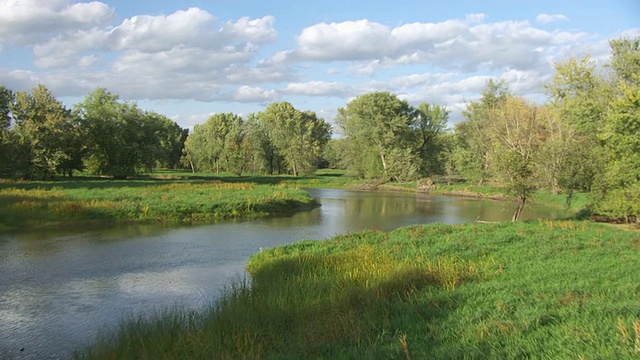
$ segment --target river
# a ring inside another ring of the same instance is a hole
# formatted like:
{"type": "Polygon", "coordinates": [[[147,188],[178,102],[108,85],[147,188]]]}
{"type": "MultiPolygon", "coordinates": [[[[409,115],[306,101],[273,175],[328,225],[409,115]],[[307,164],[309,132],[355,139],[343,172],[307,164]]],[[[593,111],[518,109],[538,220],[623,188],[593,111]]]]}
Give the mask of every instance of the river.
{"type": "MultiPolygon", "coordinates": [[[[407,225],[439,222],[448,224],[469,222],[477,220],[498,221],[510,219],[515,205],[504,202],[405,193],[310,189],[310,193],[321,203],[321,207],[292,215],[188,227],[126,226],[103,229],[81,229],[58,231],[23,232],[15,234],[0,234],[0,359],[48,359],[69,358],[73,351],[89,345],[99,331],[114,328],[122,318],[177,305],[197,309],[209,305],[227,284],[246,275],[243,268],[250,256],[261,249],[287,244],[303,239],[327,239],[333,236],[368,229],[388,230],[407,225]]],[[[528,206],[522,215],[523,219],[556,218],[564,215],[561,210],[528,206]]]]}

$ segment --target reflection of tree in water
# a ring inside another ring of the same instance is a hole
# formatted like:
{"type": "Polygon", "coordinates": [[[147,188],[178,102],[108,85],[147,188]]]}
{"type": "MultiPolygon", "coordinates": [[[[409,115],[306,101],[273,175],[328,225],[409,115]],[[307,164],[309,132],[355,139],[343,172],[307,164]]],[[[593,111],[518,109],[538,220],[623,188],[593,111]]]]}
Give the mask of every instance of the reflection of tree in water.
{"type": "Polygon", "coordinates": [[[374,223],[379,220],[383,219],[387,220],[391,218],[403,217],[409,215],[413,215],[416,211],[416,201],[406,197],[383,196],[365,196],[367,197],[348,198],[344,207],[346,208],[345,215],[348,221],[355,221],[359,222],[366,221],[374,223]]]}

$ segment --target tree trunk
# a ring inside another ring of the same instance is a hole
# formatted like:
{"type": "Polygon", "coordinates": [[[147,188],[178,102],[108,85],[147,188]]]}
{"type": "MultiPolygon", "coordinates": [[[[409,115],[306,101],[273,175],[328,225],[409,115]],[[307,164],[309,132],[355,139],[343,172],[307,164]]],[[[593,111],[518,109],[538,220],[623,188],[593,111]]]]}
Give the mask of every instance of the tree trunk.
{"type": "Polygon", "coordinates": [[[387,165],[385,160],[384,153],[382,152],[380,152],[380,155],[383,167],[383,176],[385,181],[386,181],[387,175],[387,165]]]}
{"type": "Polygon", "coordinates": [[[516,222],[519,218],[524,208],[526,201],[526,196],[524,195],[520,195],[518,199],[518,206],[512,218],[512,222],[516,222]]]}
{"type": "Polygon", "coordinates": [[[192,173],[196,174],[195,173],[195,168],[192,160],[189,160],[189,163],[191,167],[192,171],[192,173]]]}

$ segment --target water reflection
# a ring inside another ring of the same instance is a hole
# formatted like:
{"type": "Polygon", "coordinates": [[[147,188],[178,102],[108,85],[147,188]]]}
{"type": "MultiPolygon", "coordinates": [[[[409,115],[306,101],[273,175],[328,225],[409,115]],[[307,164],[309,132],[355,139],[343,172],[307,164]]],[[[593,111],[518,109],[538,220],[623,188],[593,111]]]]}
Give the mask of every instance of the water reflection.
{"type": "MultiPolygon", "coordinates": [[[[0,358],[35,359],[69,357],[72,351],[86,345],[101,328],[114,328],[122,317],[180,304],[192,308],[198,308],[209,304],[230,280],[244,275],[244,267],[249,257],[260,249],[291,243],[303,239],[326,239],[336,235],[373,228],[383,230],[419,223],[459,223],[477,220],[496,221],[509,219],[514,207],[509,203],[398,193],[364,192],[318,189],[309,189],[310,193],[320,201],[322,207],[290,215],[247,221],[227,222],[204,226],[173,228],[157,226],[122,226],[105,229],[81,229],[0,235],[0,358]]],[[[563,216],[561,212],[547,208],[527,207],[522,218],[551,217],[563,216]]]]}

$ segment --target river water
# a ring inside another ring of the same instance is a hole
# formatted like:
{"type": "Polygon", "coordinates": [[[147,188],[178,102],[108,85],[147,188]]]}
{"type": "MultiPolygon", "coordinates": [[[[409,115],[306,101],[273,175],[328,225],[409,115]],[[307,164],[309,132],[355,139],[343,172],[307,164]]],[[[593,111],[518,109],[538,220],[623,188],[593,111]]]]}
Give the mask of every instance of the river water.
{"type": "MultiPolygon", "coordinates": [[[[321,207],[292,215],[191,227],[127,226],[104,229],[77,229],[72,231],[22,232],[18,234],[0,234],[0,359],[48,359],[69,358],[73,352],[90,344],[100,330],[114,329],[122,318],[177,305],[198,309],[210,304],[230,282],[245,276],[244,266],[251,255],[264,248],[287,244],[304,239],[327,239],[336,235],[368,229],[388,230],[407,225],[439,222],[453,224],[478,220],[497,221],[510,219],[515,205],[504,202],[411,194],[320,189],[309,189],[310,193],[321,203],[321,207]]],[[[556,218],[564,215],[561,210],[529,206],[523,215],[523,219],[556,218]]]]}

